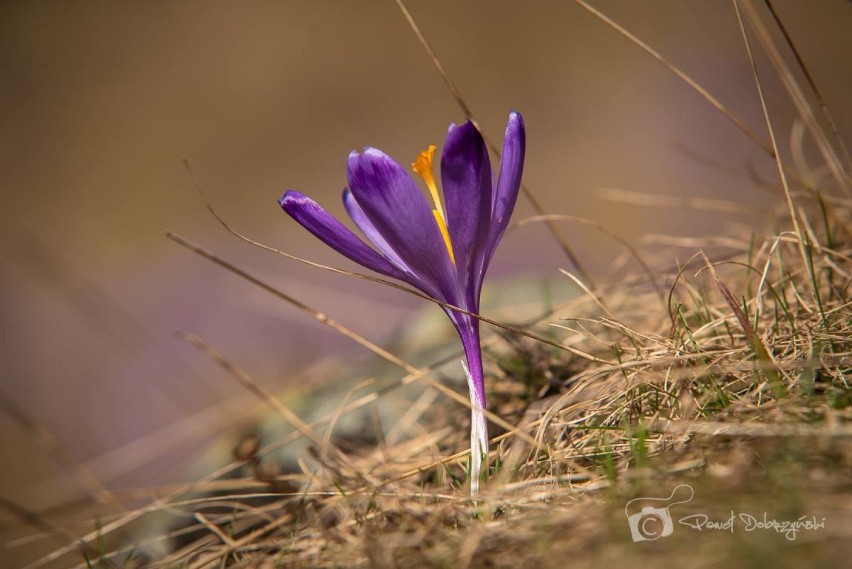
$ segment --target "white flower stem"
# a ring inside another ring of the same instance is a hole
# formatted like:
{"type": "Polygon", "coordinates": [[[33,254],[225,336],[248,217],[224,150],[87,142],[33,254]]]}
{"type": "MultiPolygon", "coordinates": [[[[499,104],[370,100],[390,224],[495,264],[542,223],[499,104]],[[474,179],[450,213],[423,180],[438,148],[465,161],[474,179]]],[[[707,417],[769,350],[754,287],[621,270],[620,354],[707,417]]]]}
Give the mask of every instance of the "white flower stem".
{"type": "Polygon", "coordinates": [[[488,470],[488,451],[489,447],[488,440],[487,422],[482,401],[475,388],[475,383],[466,364],[463,360],[462,365],[467,378],[470,392],[471,408],[471,417],[470,492],[472,496],[477,496],[484,466],[486,474],[488,470]]]}

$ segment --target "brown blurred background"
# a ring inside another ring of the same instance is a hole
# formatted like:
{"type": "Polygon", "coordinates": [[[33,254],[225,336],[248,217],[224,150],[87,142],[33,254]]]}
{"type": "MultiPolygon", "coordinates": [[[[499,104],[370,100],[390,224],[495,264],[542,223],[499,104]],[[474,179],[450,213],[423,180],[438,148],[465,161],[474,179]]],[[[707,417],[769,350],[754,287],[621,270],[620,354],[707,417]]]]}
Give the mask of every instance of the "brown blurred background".
{"type": "MultiPolygon", "coordinates": [[[[3,2],[0,12],[2,223],[0,393],[53,434],[76,460],[89,462],[239,393],[233,381],[173,335],[177,329],[200,334],[273,390],[286,385],[305,367],[329,354],[359,354],[358,348],[290,308],[165,239],[167,228],[187,236],[379,342],[422,303],[396,292],[321,272],[245,245],[223,231],[200,204],[180,160],[186,156],[220,213],[234,226],[258,240],[316,260],[352,267],[285,216],[274,202],[287,188],[300,189],[339,215],[347,152],[366,145],[380,147],[405,164],[429,143],[441,144],[448,124],[464,118],[392,0],[301,2],[3,2]]],[[[717,112],[658,63],[571,2],[411,0],[411,10],[488,133],[498,140],[510,108],[523,112],[528,129],[526,181],[548,211],[591,218],[633,240],[648,232],[695,236],[724,233],[731,224],[755,224],[779,196],[757,188],[746,172],[750,166],[774,184],[774,162],[717,112]],[[743,216],[644,208],[599,199],[599,188],[729,199],[743,203],[743,216]]],[[[758,132],[766,133],[750,70],[730,2],[598,2],[594,4],[689,72],[758,132]]],[[[851,132],[852,5],[847,1],[777,1],[777,7],[845,134],[851,132]]],[[[39,507],[36,489],[60,470],[8,414],[0,413],[0,493],[39,507]]],[[[568,264],[542,225],[530,225],[507,237],[495,262],[490,280],[527,272],[552,275],[568,264]]],[[[594,230],[565,223],[560,227],[591,271],[604,281],[618,248],[594,230]]],[[[788,147],[794,112],[773,72],[760,56],[771,109],[782,145],[788,147]]],[[[96,462],[92,468],[114,486],[142,484],[166,477],[144,468],[115,479],[96,462]]],[[[533,212],[522,197],[516,219],[533,212]]]]}

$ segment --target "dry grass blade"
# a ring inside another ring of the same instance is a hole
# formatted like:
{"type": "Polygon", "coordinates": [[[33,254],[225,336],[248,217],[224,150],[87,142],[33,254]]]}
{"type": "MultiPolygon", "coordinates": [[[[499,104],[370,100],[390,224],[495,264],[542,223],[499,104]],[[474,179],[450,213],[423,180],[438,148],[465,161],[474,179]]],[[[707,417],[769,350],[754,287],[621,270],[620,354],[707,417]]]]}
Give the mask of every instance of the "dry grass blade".
{"type": "MultiPolygon", "coordinates": [[[[787,179],[780,157],[772,123],[769,114],[758,69],[737,0],[732,0],[737,19],[751,66],[764,117],[769,134],[776,163],[783,189],[790,219],[799,242],[799,248],[804,267],[809,265],[804,243],[803,236],[787,179]]],[[[816,289],[811,285],[812,294],[817,295],[816,289]]]]}
{"type": "Polygon", "coordinates": [[[690,76],[632,33],[597,9],[593,7],[583,0],[574,0],[578,5],[629,40],[667,68],[699,94],[709,103],[720,112],[750,139],[763,149],[772,157],[776,157],[776,149],[760,137],[741,119],[731,111],[690,76]]]}
{"type": "MultiPolygon", "coordinates": [[[[615,233],[611,231],[601,224],[597,222],[576,216],[560,214],[548,214],[527,217],[513,223],[512,227],[521,227],[527,224],[543,221],[570,221],[593,227],[612,238],[625,248],[629,254],[633,257],[640,266],[648,278],[649,283],[653,286],[658,295],[663,300],[664,294],[651,269],[647,263],[633,245],[627,240],[615,233]]],[[[595,292],[595,290],[578,283],[583,287],[595,292]]]]}
{"type": "Polygon", "coordinates": [[[717,422],[657,421],[648,424],[649,430],[681,434],[694,433],[718,437],[749,437],[772,438],[797,437],[808,438],[852,438],[852,427],[845,425],[838,425],[827,427],[816,427],[805,425],[778,425],[754,423],[744,424],[717,422]]]}
{"type": "MultiPolygon", "coordinates": [[[[150,463],[158,457],[173,450],[181,445],[194,446],[203,438],[216,435],[227,429],[229,425],[222,425],[222,416],[230,417],[235,421],[247,417],[253,411],[248,398],[243,395],[212,406],[185,417],[179,421],[151,433],[123,446],[105,453],[84,463],[84,467],[94,473],[98,473],[100,480],[107,481],[120,477],[150,463]]],[[[35,485],[28,494],[41,495],[65,479],[63,474],[61,481],[57,476],[35,485]]]]}
{"type": "MultiPolygon", "coordinates": [[[[421,379],[426,383],[469,409],[471,404],[469,398],[459,394],[429,376],[423,371],[402,360],[376,344],[368,340],[356,332],[332,319],[325,314],[310,307],[240,269],[209,251],[177,235],[169,233],[171,239],[203,257],[211,261],[281,299],[366,348],[383,359],[399,367],[416,378],[421,379]]],[[[487,418],[506,429],[514,429],[514,426],[492,412],[485,410],[487,418]]],[[[504,324],[495,323],[498,327],[520,333],[525,336],[537,336],[504,324]]],[[[542,342],[564,349],[573,353],[578,351],[572,348],[541,338],[542,342]]],[[[478,317],[483,321],[491,323],[489,319],[478,317]]]]}
{"type": "MultiPolygon", "coordinates": [[[[689,75],[666,59],[659,53],[626,29],[601,12],[582,0],[573,0],[580,6],[618,32],[668,68],[672,72],[700,95],[734,124],[742,132],[766,152],[772,158],[779,161],[778,150],[761,138],[736,115],[725,106],[689,75]]],[[[815,192],[795,171],[790,170],[788,174],[810,192],[815,192]]],[[[755,171],[754,175],[756,183],[759,178],[755,171]]]]}
{"type": "MultiPolygon", "coordinates": [[[[187,160],[184,158],[184,165],[190,175],[197,193],[207,209],[224,229],[237,238],[251,245],[301,263],[334,273],[378,283],[428,301],[450,310],[465,314],[491,325],[571,353],[577,356],[601,363],[608,363],[574,348],[553,341],[525,330],[468,311],[437,299],[419,291],[389,280],[357,272],[345,270],[308,260],[261,243],[246,236],[232,228],[216,211],[207,199],[202,187],[196,178],[187,160]]],[[[209,251],[168,230],[165,235],[174,241],[236,274],[283,299],[288,300],[282,293],[227,263],[209,251]]]]}
{"type": "Polygon", "coordinates": [[[66,470],[91,497],[96,504],[108,504],[118,511],[123,511],[124,507],[115,497],[112,493],[87,467],[76,460],[67,452],[56,438],[19,406],[4,395],[0,394],[0,408],[11,418],[31,437],[33,441],[53,458],[62,468],[66,470]]]}
{"type": "Polygon", "coordinates": [[[0,507],[10,513],[22,523],[34,527],[48,535],[52,539],[64,547],[78,548],[81,554],[86,557],[94,558],[97,556],[92,549],[77,537],[74,533],[67,529],[58,525],[31,511],[14,501],[0,495],[0,507]]]}
{"type": "Polygon", "coordinates": [[[699,248],[719,247],[728,248],[736,250],[742,250],[745,241],[741,239],[713,236],[691,238],[687,237],[650,233],[647,233],[641,238],[640,243],[644,245],[663,245],[673,247],[694,249],[699,248]]]}
{"type": "Polygon", "coordinates": [[[777,398],[786,396],[786,390],[777,369],[777,365],[770,356],[769,352],[735,298],[728,288],[720,279],[713,265],[702,251],[701,255],[715,282],[721,294],[735,315],[746,336],[749,345],[767,377],[769,385],[777,398]]]}
{"type": "Polygon", "coordinates": [[[252,394],[267,405],[276,413],[319,448],[323,449],[328,448],[333,452],[335,459],[342,460],[346,464],[346,456],[329,442],[325,441],[306,423],[295,413],[277,398],[273,396],[259,385],[245,372],[206,343],[203,339],[196,335],[183,332],[179,332],[178,337],[201,351],[226,371],[252,394]]]}
{"type": "Polygon", "coordinates": [[[792,52],[800,69],[804,75],[816,98],[822,112],[831,129],[836,141],[844,156],[847,167],[852,170],[852,158],[850,155],[844,139],[840,133],[836,123],[826,104],[824,99],[813,78],[808,67],[805,63],[792,39],[775,8],[771,0],[763,0],[769,10],[777,26],[785,39],[785,41],[792,52]]]}
{"type": "MultiPolygon", "coordinates": [[[[337,273],[367,280],[385,285],[418,297],[448,309],[465,314],[496,327],[534,340],[571,353],[579,357],[602,363],[608,362],[569,346],[555,342],[544,337],[508,324],[497,321],[452,305],[410,288],[391,281],[364,274],[338,269],[310,261],[273,248],[252,240],[242,235],[225,225],[228,230],[241,239],[251,244],[294,260],[337,273]]],[[[201,247],[174,232],[167,232],[166,236],[170,239],[253,283],[258,286],[288,301],[292,300],[281,292],[231,265],[208,250],[201,247]]],[[[297,301],[290,302],[299,308],[304,310],[304,305],[297,301]]],[[[322,316],[323,322],[328,319],[321,312],[307,311],[322,316]]]]}
{"type": "Polygon", "coordinates": [[[251,543],[279,527],[292,522],[288,517],[283,516],[273,521],[237,540],[232,540],[222,548],[213,548],[213,551],[199,556],[197,560],[193,560],[188,566],[192,568],[202,568],[207,567],[221,559],[227,559],[228,554],[240,547],[251,543]]]}
{"type": "Polygon", "coordinates": [[[231,548],[235,548],[237,545],[231,537],[226,534],[215,524],[208,519],[204,514],[197,512],[194,517],[205,527],[218,537],[222,542],[222,543],[231,548]]]}
{"type": "Polygon", "coordinates": [[[670,208],[678,210],[689,209],[699,211],[714,212],[738,215],[755,214],[759,211],[734,201],[711,198],[704,198],[689,196],[676,196],[652,194],[631,191],[618,188],[600,188],[597,193],[601,198],[620,203],[650,207],[670,208]]]}
{"type": "MultiPolygon", "coordinates": [[[[480,131],[492,155],[499,158],[501,151],[484,130],[480,128],[470,107],[462,96],[460,91],[443,65],[403,1],[404,0],[395,0],[396,3],[419,42],[424,49],[467,119],[474,123],[480,131]]],[[[595,285],[589,274],[584,268],[565,239],[559,232],[557,227],[549,220],[545,220],[546,226],[571,264],[591,289],[595,290],[595,285]]],[[[538,215],[546,215],[545,211],[538,199],[528,186],[522,182],[521,191],[528,200],[538,215]]]]}
{"type": "Polygon", "coordinates": [[[743,6],[752,28],[755,32],[772,64],[800,115],[817,144],[819,150],[839,186],[852,196],[852,186],[844,166],[817,120],[813,110],[794,75],[775,45],[768,31],[756,12],[751,2],[745,1],[743,6]]]}
{"type": "Polygon", "coordinates": [[[603,312],[611,321],[617,322],[617,319],[603,303],[601,299],[597,296],[572,274],[564,269],[560,269],[561,273],[573,281],[603,312]]]}

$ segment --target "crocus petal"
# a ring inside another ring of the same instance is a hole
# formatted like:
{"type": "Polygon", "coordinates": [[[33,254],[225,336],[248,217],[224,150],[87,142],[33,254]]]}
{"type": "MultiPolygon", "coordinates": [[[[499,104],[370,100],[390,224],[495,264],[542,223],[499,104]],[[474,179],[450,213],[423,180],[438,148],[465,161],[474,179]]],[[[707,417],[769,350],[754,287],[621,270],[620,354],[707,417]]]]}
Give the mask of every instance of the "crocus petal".
{"type": "Polygon", "coordinates": [[[368,148],[362,153],[352,152],[348,164],[348,179],[351,190],[362,210],[377,232],[391,244],[401,259],[432,290],[437,291],[441,300],[456,304],[461,297],[459,284],[443,238],[427,201],[410,176],[391,158],[377,149],[368,148]]]}
{"type": "Polygon", "coordinates": [[[492,181],[490,160],[484,140],[474,125],[469,121],[461,125],[451,125],[448,131],[441,160],[441,173],[448,228],[455,254],[458,271],[465,284],[476,282],[474,273],[479,271],[484,257],[491,219],[492,205],[492,181]]]}
{"type": "Polygon", "coordinates": [[[520,187],[525,155],[525,128],[522,116],[516,112],[511,112],[509,118],[504,137],[498,177],[494,192],[494,198],[487,252],[483,273],[507,227],[517,200],[520,187]]]}
{"type": "Polygon", "coordinates": [[[343,191],[343,203],[346,210],[352,220],[358,228],[367,238],[384,256],[401,270],[406,273],[413,275],[412,271],[404,262],[366,216],[361,207],[350,190],[346,187],[343,191]]]}
{"type": "Polygon", "coordinates": [[[353,261],[365,267],[390,277],[406,281],[406,275],[389,261],[366,244],[351,231],[314,201],[299,192],[290,190],[278,201],[283,210],[309,231],[329,246],[353,261]]]}

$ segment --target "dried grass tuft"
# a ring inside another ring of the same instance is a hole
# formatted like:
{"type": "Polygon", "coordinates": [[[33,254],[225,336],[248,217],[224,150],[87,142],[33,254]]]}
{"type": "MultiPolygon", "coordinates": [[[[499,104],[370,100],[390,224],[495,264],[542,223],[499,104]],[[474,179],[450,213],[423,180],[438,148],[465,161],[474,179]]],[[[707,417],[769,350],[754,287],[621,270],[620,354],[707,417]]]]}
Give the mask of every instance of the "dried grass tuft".
{"type": "MultiPolygon", "coordinates": [[[[544,343],[498,329],[487,341],[489,407],[504,427],[493,423],[490,479],[475,502],[468,497],[466,481],[468,434],[464,407],[426,385],[394,424],[380,425],[381,437],[369,444],[343,443],[300,419],[290,440],[305,435],[311,440],[301,471],[279,474],[256,440],[244,443],[233,466],[194,485],[163,493],[155,510],[171,512],[184,525],[135,545],[136,551],[168,538],[181,545],[160,559],[144,558],[127,545],[104,551],[90,564],[163,567],[469,567],[566,566],[600,566],[603,562],[640,562],[649,550],[631,542],[623,508],[630,497],[667,494],[679,482],[688,481],[696,490],[696,503],[709,508],[769,507],[785,512],[809,512],[816,508],[835,516],[833,530],[809,536],[824,561],[836,559],[850,533],[848,472],[852,462],[851,316],[849,295],[852,282],[852,203],[799,202],[807,230],[805,266],[798,241],[779,219],[776,233],[735,242],[752,244],[713,262],[700,250],[676,270],[653,269],[656,279],[668,291],[662,301],[644,273],[559,306],[530,328],[555,342],[544,343]],[[589,359],[552,346],[565,344],[595,358],[589,359]],[[220,477],[241,465],[237,478],[220,477]]],[[[707,567],[743,552],[743,537],[696,535],[656,550],[664,567],[695,558],[707,567]]],[[[383,386],[370,398],[347,397],[328,419],[334,421],[385,398],[399,397],[406,380],[383,386]]],[[[422,376],[435,373],[436,366],[419,371],[422,376]]]]}

